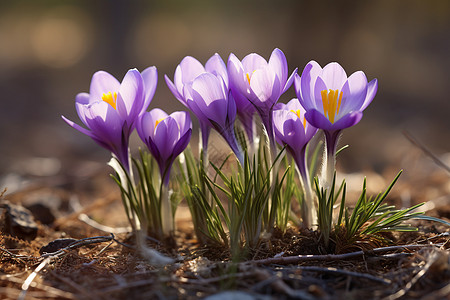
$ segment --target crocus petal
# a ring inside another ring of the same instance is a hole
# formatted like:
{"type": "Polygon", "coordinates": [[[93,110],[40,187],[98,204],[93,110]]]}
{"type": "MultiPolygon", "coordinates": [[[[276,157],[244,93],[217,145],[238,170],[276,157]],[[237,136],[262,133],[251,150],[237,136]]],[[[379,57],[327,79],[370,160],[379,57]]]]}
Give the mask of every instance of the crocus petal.
{"type": "Polygon", "coordinates": [[[254,112],[255,108],[254,107],[249,100],[240,93],[234,89],[231,89],[232,94],[234,99],[235,99],[235,103],[239,114],[240,113],[254,112]]]}
{"type": "Polygon", "coordinates": [[[188,130],[192,128],[192,124],[190,116],[188,112],[182,111],[178,111],[176,112],[175,112],[170,115],[177,123],[179,127],[180,135],[184,135],[188,130]]]}
{"type": "Polygon", "coordinates": [[[354,111],[344,116],[335,122],[332,127],[332,130],[338,130],[347,128],[356,125],[361,119],[363,115],[364,114],[360,111],[354,111]]]}
{"type": "Polygon", "coordinates": [[[264,58],[259,55],[255,53],[251,53],[246,56],[242,59],[242,64],[244,72],[249,73],[250,76],[252,72],[260,68],[267,66],[267,62],[264,58]]]}
{"type": "Polygon", "coordinates": [[[250,81],[250,86],[253,92],[257,98],[254,100],[257,100],[267,108],[271,108],[274,103],[266,103],[273,99],[273,96],[279,96],[281,91],[279,85],[279,80],[276,80],[276,74],[267,67],[255,70],[253,74],[250,81]],[[278,84],[276,87],[275,84],[278,84]]]}
{"type": "Polygon", "coordinates": [[[79,93],[78,95],[77,93],[75,100],[76,104],[87,105],[89,104],[89,100],[90,96],[88,93],[79,93]]]}
{"type": "Polygon", "coordinates": [[[326,84],[328,90],[329,89],[336,90],[341,90],[343,86],[347,79],[347,76],[345,71],[338,63],[334,62],[326,65],[323,69],[321,76],[326,84]]]}
{"type": "Polygon", "coordinates": [[[153,66],[146,69],[141,73],[144,85],[144,89],[145,91],[144,96],[144,100],[143,109],[140,114],[141,114],[146,111],[152,100],[154,96],[156,89],[158,81],[158,77],[157,68],[153,66]]]}
{"type": "Polygon", "coordinates": [[[297,97],[302,106],[310,108],[311,99],[308,96],[308,101],[305,101],[305,97],[302,96],[301,82],[302,82],[300,75],[296,74],[294,74],[294,89],[297,97]]]}
{"type": "Polygon", "coordinates": [[[181,95],[181,89],[183,85],[192,81],[199,75],[205,72],[205,69],[201,63],[195,58],[190,56],[186,56],[180,63],[176,70],[174,80],[175,85],[180,93],[181,95]]]}
{"type": "Polygon", "coordinates": [[[192,85],[192,94],[194,102],[196,103],[198,107],[207,118],[216,122],[223,126],[226,121],[226,115],[228,102],[227,95],[224,94],[224,84],[221,79],[209,73],[205,73],[198,76],[194,81],[192,85]]]}
{"type": "MultiPolygon", "coordinates": [[[[305,131],[305,137],[308,141],[312,139],[317,132],[318,130],[318,128],[317,128],[308,122],[306,122],[305,131]]],[[[306,110],[305,113],[306,115],[306,110]]]]}
{"type": "Polygon", "coordinates": [[[205,73],[197,77],[194,81],[192,85],[192,90],[198,93],[204,101],[206,105],[208,105],[217,100],[225,98],[224,90],[221,83],[217,77],[209,73],[205,73]]]}
{"type": "Polygon", "coordinates": [[[232,94],[230,90],[228,93],[228,98],[227,117],[227,121],[230,126],[233,126],[234,124],[235,119],[237,111],[236,103],[232,94]]]}
{"type": "Polygon", "coordinates": [[[147,132],[150,137],[154,139],[155,132],[155,128],[156,122],[160,122],[165,119],[169,116],[166,112],[161,109],[157,108],[154,108],[156,109],[152,109],[148,114],[149,116],[146,121],[148,128],[149,131],[147,132]]]}
{"type": "Polygon", "coordinates": [[[298,68],[296,68],[292,73],[287,80],[283,89],[282,94],[286,92],[292,85],[294,80],[295,75],[297,75],[298,68]]]}
{"type": "Polygon", "coordinates": [[[216,53],[206,62],[205,66],[205,70],[210,73],[220,76],[224,81],[227,88],[229,87],[227,68],[223,60],[220,56],[220,55],[216,53]]]}
{"type": "Polygon", "coordinates": [[[351,111],[355,111],[360,109],[366,97],[367,91],[367,79],[365,75],[361,70],[352,74],[342,88],[342,93],[346,96],[342,98],[342,103],[340,109],[339,115],[347,113],[351,111]]]}
{"type": "Polygon", "coordinates": [[[170,79],[166,74],[164,77],[167,85],[170,90],[175,97],[184,105],[187,106],[186,101],[182,95],[177,89],[177,88],[173,82],[170,79]]]}
{"type": "Polygon", "coordinates": [[[308,122],[315,127],[320,128],[324,130],[331,130],[333,124],[324,116],[322,112],[315,109],[310,109],[312,110],[307,110],[305,114],[305,117],[308,122]]]}
{"type": "Polygon", "coordinates": [[[318,63],[314,61],[310,61],[305,67],[301,76],[295,75],[295,86],[296,92],[301,104],[306,108],[304,109],[310,109],[316,107],[314,97],[314,87],[318,76],[322,71],[322,69],[318,63]]]}
{"type": "Polygon", "coordinates": [[[371,103],[376,94],[378,86],[378,84],[377,79],[374,79],[368,83],[367,92],[367,94],[364,102],[360,109],[360,111],[361,111],[365,110],[367,106],[371,103]]]}
{"type": "Polygon", "coordinates": [[[286,109],[286,104],[279,102],[280,103],[276,103],[273,107],[274,112],[276,110],[281,110],[286,109]]]}
{"type": "Polygon", "coordinates": [[[87,126],[86,123],[85,117],[86,113],[86,107],[88,106],[90,99],[90,95],[87,93],[78,93],[75,99],[75,105],[77,113],[81,121],[87,126]]]}
{"type": "Polygon", "coordinates": [[[248,99],[249,95],[251,95],[250,87],[247,81],[246,76],[244,73],[244,68],[242,64],[236,56],[232,53],[231,53],[228,60],[228,74],[230,82],[230,87],[243,95],[248,99]]]}
{"type": "Polygon", "coordinates": [[[174,147],[172,151],[174,157],[178,156],[179,154],[185,150],[188,145],[191,138],[192,133],[192,129],[191,128],[183,134],[177,142],[174,147]]]}
{"type": "MultiPolygon", "coordinates": [[[[157,146],[153,140],[149,138],[145,142],[149,150],[158,163],[159,167],[160,166],[165,163],[164,162],[157,146]]],[[[160,168],[161,170],[161,167],[160,168]]]]}
{"type": "MultiPolygon", "coordinates": [[[[188,95],[186,99],[187,106],[194,114],[200,122],[202,126],[204,126],[208,127],[212,126],[208,118],[202,111],[197,104],[192,95],[193,93],[191,86],[187,85],[186,85],[184,89],[185,96],[186,95],[188,95]]],[[[204,132],[206,133],[206,129],[204,132]]]]}
{"type": "Polygon", "coordinates": [[[113,144],[118,145],[121,143],[122,132],[123,126],[123,122],[115,109],[105,102],[101,101],[103,102],[98,102],[91,105],[87,111],[86,119],[88,126],[92,132],[95,132],[96,136],[105,141],[109,141],[113,144]]]}
{"type": "Polygon", "coordinates": [[[149,115],[150,115],[153,121],[159,120],[160,119],[164,119],[168,117],[169,116],[166,112],[159,108],[155,108],[150,111],[149,110],[149,115]]]}
{"type": "Polygon", "coordinates": [[[82,133],[92,138],[95,137],[95,134],[94,134],[90,131],[84,128],[70,120],[63,116],[61,116],[64,121],[70,126],[82,133]]]}
{"type": "Polygon", "coordinates": [[[292,98],[286,105],[285,103],[284,109],[288,110],[288,111],[292,110],[295,111],[300,110],[301,116],[303,116],[305,112],[305,110],[300,103],[297,98],[292,98]]]}
{"type": "Polygon", "coordinates": [[[140,116],[136,125],[136,129],[141,140],[145,142],[150,136],[150,133],[154,131],[154,123],[149,112],[145,112],[140,116]]]}
{"type": "Polygon", "coordinates": [[[163,159],[166,160],[172,153],[173,148],[176,142],[179,138],[179,130],[177,122],[170,116],[158,123],[155,129],[155,133],[153,139],[158,148],[159,151],[163,159]]]}
{"type": "Polygon", "coordinates": [[[97,71],[93,76],[91,81],[90,90],[90,103],[101,101],[104,93],[115,92],[119,91],[120,85],[119,81],[114,77],[110,74],[104,71],[97,71]]]}
{"type": "Polygon", "coordinates": [[[284,88],[284,83],[286,83],[288,76],[288,69],[287,62],[286,58],[284,54],[280,49],[276,48],[277,49],[274,49],[269,60],[268,64],[272,70],[277,75],[284,88]]]}
{"type": "MultiPolygon", "coordinates": [[[[274,131],[277,142],[283,145],[288,145],[288,149],[294,156],[300,154],[302,150],[314,135],[317,131],[317,129],[306,122],[306,129],[303,121],[303,117],[304,110],[301,110],[300,114],[300,118],[286,106],[285,109],[274,111],[273,113],[274,131]]],[[[296,99],[290,101],[292,105],[296,99]]]]}
{"type": "Polygon", "coordinates": [[[320,77],[317,77],[314,87],[314,98],[312,99],[312,103],[309,104],[313,106],[311,107],[305,107],[306,110],[312,109],[313,108],[321,111],[323,115],[324,111],[322,98],[321,91],[326,90],[327,90],[326,82],[325,84],[324,80],[320,77]]]}
{"type": "MultiPolygon", "coordinates": [[[[192,124],[188,112],[175,112],[170,115],[168,115],[160,109],[154,109],[149,112],[144,113],[140,118],[141,124],[137,126],[138,134],[147,146],[159,165],[161,176],[167,176],[173,162],[176,157],[183,151],[189,142],[192,130],[192,124]]],[[[168,176],[164,180],[168,180],[168,176]]]]}
{"type": "Polygon", "coordinates": [[[293,113],[288,111],[287,118],[283,125],[284,140],[286,144],[288,144],[296,152],[300,150],[305,146],[307,142],[305,138],[305,134],[304,130],[303,125],[300,119],[296,117],[292,117],[293,113]]]}
{"type": "MultiPolygon", "coordinates": [[[[102,140],[95,136],[94,137],[93,135],[92,140],[105,149],[106,149],[112,153],[116,154],[117,158],[122,162],[121,155],[120,157],[114,152],[117,152],[114,146],[113,145],[102,140]]],[[[125,167],[128,164],[124,163],[123,163],[125,167]]]]}
{"type": "Polygon", "coordinates": [[[141,113],[144,102],[144,86],[143,79],[140,72],[136,69],[132,69],[127,72],[120,86],[119,93],[117,100],[117,110],[123,119],[128,121],[130,124],[135,119],[137,115],[141,113]]]}

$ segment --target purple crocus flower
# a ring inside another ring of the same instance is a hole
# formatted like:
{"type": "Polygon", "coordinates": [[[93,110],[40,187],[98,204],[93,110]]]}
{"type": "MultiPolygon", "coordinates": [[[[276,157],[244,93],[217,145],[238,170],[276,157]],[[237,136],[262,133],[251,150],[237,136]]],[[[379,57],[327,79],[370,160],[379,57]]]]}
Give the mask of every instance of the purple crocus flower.
{"type": "Polygon", "coordinates": [[[87,129],[69,120],[63,116],[62,117],[69,125],[81,132],[89,136],[101,146],[112,152],[126,169],[129,172],[129,152],[128,148],[129,136],[135,127],[138,116],[142,115],[150,103],[154,95],[157,84],[157,71],[155,67],[149,67],[141,73],[135,69],[129,70],[121,83],[111,75],[104,71],[99,71],[94,74],[91,81],[90,89],[90,93],[80,93],[76,96],[75,103],[77,112],[80,119],[87,129]]]}
{"type": "Polygon", "coordinates": [[[298,168],[305,198],[304,199],[302,209],[302,217],[303,223],[306,228],[310,228],[316,221],[316,210],[314,202],[314,195],[311,188],[311,184],[307,168],[306,157],[306,146],[316,133],[318,129],[310,124],[305,118],[305,111],[296,98],[284,105],[279,105],[279,109],[273,112],[273,118],[275,138],[280,145],[286,146],[287,151],[291,154],[298,168]]]}
{"type": "Polygon", "coordinates": [[[194,79],[192,83],[184,86],[184,94],[187,100],[187,105],[198,118],[202,122],[215,129],[227,142],[242,165],[244,161],[242,150],[236,139],[234,132],[234,124],[236,116],[236,104],[222,76],[209,73],[203,73],[194,79]]]}
{"type": "Polygon", "coordinates": [[[167,186],[169,181],[171,166],[176,158],[187,146],[190,140],[192,131],[192,123],[189,114],[183,111],[175,112],[169,115],[159,108],[155,108],[149,112],[142,114],[137,124],[137,131],[140,138],[146,145],[158,164],[160,171],[162,182],[167,186]]]}
{"type": "Polygon", "coordinates": [[[255,126],[254,117],[256,110],[255,106],[251,104],[251,102],[245,97],[234,89],[231,89],[232,95],[235,101],[236,105],[237,112],[237,116],[240,122],[244,129],[248,139],[248,143],[250,146],[254,146],[255,134],[256,134],[255,130],[255,126]]]}
{"type": "Polygon", "coordinates": [[[364,110],[372,101],[377,91],[377,79],[368,82],[365,74],[361,71],[357,71],[348,77],[344,69],[337,63],[330,63],[323,68],[315,61],[311,61],[306,65],[301,76],[295,75],[295,90],[300,102],[306,111],[305,117],[310,123],[318,128],[323,129],[326,139],[327,163],[323,164],[326,169],[323,173],[325,187],[329,188],[332,182],[332,178],[334,173],[336,148],[338,139],[342,130],[356,124],[361,120],[364,110]]]}
{"type": "Polygon", "coordinates": [[[286,58],[283,52],[279,49],[274,49],[268,62],[264,58],[257,54],[253,53],[246,56],[241,62],[234,54],[230,54],[228,61],[228,72],[230,83],[230,87],[235,94],[240,94],[242,97],[236,97],[239,101],[243,98],[248,100],[255,108],[260,116],[267,131],[270,141],[274,147],[274,143],[272,121],[272,114],[273,108],[281,96],[292,84],[296,70],[288,77],[288,67],[286,58]]]}
{"type": "MultiPolygon", "coordinates": [[[[186,56],[176,68],[174,76],[174,82],[171,81],[167,75],[165,75],[165,80],[169,88],[175,97],[184,105],[189,108],[187,102],[187,98],[185,94],[185,85],[191,85],[194,80],[200,75],[204,73],[209,73],[222,78],[226,87],[228,88],[228,78],[226,66],[220,55],[216,53],[210,58],[204,66],[196,59],[190,56],[186,56]]],[[[211,128],[210,123],[202,118],[197,116],[199,120],[200,124],[202,139],[202,148],[206,157],[210,130],[211,128]]]]}

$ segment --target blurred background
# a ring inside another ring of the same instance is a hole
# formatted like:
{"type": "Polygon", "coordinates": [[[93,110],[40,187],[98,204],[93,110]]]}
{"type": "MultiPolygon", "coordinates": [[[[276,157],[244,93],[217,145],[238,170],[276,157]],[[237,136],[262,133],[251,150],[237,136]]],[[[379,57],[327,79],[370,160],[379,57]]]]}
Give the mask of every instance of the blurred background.
{"type": "MultiPolygon", "coordinates": [[[[14,177],[29,174],[41,176],[72,172],[80,160],[104,163],[109,160],[109,153],[99,147],[89,138],[71,128],[62,121],[61,114],[79,123],[74,104],[75,94],[88,91],[92,74],[98,70],[108,71],[120,80],[130,68],[144,69],[156,64],[159,74],[159,83],[151,108],[158,107],[171,111],[184,109],[171,94],[165,84],[163,76],[167,73],[172,79],[176,67],[184,56],[192,55],[204,63],[216,51],[226,61],[231,51],[241,59],[253,51],[267,58],[276,46],[285,52],[291,73],[297,66],[300,72],[311,59],[323,65],[336,60],[346,69],[348,75],[362,69],[369,79],[378,78],[379,86],[377,96],[365,112],[364,117],[358,125],[345,131],[342,143],[352,146],[341,155],[338,166],[345,172],[371,170],[381,173],[390,168],[407,168],[410,163],[409,154],[421,155],[401,133],[407,130],[437,155],[441,156],[450,151],[450,88],[450,1],[390,1],[268,1],[264,0],[240,1],[235,0],[223,1],[194,0],[188,1],[133,1],[117,0],[53,1],[0,1],[0,186],[14,190],[14,177]]],[[[280,100],[285,103],[295,96],[292,87],[280,100]]],[[[140,145],[135,138],[132,143],[140,145]]]]}

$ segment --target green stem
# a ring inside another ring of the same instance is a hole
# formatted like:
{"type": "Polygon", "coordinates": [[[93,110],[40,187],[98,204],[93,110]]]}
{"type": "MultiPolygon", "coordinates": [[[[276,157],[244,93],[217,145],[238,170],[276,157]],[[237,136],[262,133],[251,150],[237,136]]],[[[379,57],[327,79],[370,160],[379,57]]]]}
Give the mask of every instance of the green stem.
{"type": "Polygon", "coordinates": [[[338,140],[341,134],[341,130],[334,131],[324,131],[325,135],[324,161],[322,165],[321,185],[324,190],[330,191],[335,171],[336,159],[336,153],[338,140]]]}
{"type": "Polygon", "coordinates": [[[169,186],[163,183],[163,182],[161,183],[160,194],[161,219],[162,232],[164,236],[169,236],[173,233],[174,229],[174,222],[171,202],[170,199],[169,186]]]}
{"type": "Polygon", "coordinates": [[[304,228],[312,228],[317,227],[317,212],[314,195],[312,188],[308,170],[307,169],[305,153],[306,151],[306,146],[302,150],[300,155],[294,156],[299,174],[300,179],[304,194],[304,201],[302,202],[301,215],[304,228]]]}

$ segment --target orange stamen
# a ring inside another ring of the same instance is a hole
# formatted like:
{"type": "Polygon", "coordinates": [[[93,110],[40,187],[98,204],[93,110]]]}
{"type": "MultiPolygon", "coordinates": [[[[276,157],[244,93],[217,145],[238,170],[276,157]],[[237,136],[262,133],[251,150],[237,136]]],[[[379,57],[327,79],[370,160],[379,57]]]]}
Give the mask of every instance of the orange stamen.
{"type": "Polygon", "coordinates": [[[117,92],[113,92],[115,93],[113,94],[110,92],[106,93],[105,92],[102,96],[102,100],[109,104],[115,109],[116,109],[117,101],[117,92]]]}
{"type": "Polygon", "coordinates": [[[157,120],[156,120],[154,128],[154,131],[156,131],[156,128],[160,122],[161,122],[166,118],[162,118],[157,120]]]}
{"type": "Polygon", "coordinates": [[[331,123],[334,123],[335,119],[339,113],[343,95],[343,94],[342,90],[339,94],[339,90],[332,90],[330,89],[329,91],[325,90],[322,90],[321,93],[323,108],[325,117],[329,119],[331,123]]]}
{"type": "MultiPolygon", "coordinates": [[[[292,112],[296,114],[299,119],[301,119],[300,110],[299,108],[298,110],[294,111],[296,110],[289,110],[292,112]]],[[[305,129],[306,125],[306,120],[307,119],[303,118],[303,122],[302,123],[305,129]]]]}

